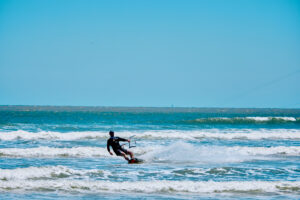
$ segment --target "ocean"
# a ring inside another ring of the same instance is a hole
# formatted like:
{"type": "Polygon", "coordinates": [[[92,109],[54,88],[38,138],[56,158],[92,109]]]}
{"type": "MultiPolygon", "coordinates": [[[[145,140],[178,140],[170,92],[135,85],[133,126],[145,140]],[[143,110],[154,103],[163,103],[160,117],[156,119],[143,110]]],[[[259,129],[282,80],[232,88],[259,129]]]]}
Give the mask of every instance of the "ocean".
{"type": "Polygon", "coordinates": [[[300,109],[259,109],[209,108],[163,108],[89,107],[21,106],[0,106],[0,200],[23,199],[66,199],[70,200],[77,199],[300,199],[300,109]],[[141,164],[128,164],[123,158],[110,155],[105,148],[110,129],[114,131],[117,137],[131,138],[131,144],[137,146],[130,149],[126,141],[124,147],[134,152],[137,157],[145,161],[141,164]]]}

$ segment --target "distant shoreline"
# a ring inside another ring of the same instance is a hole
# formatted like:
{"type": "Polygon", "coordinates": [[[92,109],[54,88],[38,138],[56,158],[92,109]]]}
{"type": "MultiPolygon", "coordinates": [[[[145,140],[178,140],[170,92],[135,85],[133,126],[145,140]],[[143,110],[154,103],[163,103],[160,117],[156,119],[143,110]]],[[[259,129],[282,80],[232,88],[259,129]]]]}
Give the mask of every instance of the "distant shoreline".
{"type": "Polygon", "coordinates": [[[258,112],[262,112],[262,111],[266,114],[300,114],[300,108],[231,108],[197,107],[137,107],[115,106],[55,106],[35,105],[37,106],[31,105],[0,105],[0,111],[72,111],[95,112],[155,112],[185,112],[189,113],[189,112],[212,113],[243,113],[254,114],[258,112]]]}

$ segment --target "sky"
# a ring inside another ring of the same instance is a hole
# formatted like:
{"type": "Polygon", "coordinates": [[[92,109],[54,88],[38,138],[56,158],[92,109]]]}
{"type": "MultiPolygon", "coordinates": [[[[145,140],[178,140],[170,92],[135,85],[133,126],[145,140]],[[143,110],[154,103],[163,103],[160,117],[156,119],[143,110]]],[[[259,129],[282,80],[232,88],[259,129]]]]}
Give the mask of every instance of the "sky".
{"type": "Polygon", "coordinates": [[[30,0],[23,1],[13,0],[0,0],[0,105],[52,105],[97,106],[212,107],[300,108],[300,1],[288,0],[151,0],[146,1],[118,0],[30,0]]]}

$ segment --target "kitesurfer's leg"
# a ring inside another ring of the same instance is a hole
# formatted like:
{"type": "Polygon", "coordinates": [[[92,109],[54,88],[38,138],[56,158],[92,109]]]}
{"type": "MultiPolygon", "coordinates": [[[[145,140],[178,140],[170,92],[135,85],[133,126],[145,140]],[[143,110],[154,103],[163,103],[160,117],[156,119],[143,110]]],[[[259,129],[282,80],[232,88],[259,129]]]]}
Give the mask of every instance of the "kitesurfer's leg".
{"type": "Polygon", "coordinates": [[[125,155],[130,155],[130,158],[133,159],[134,159],[134,154],[130,151],[123,148],[120,148],[120,150],[121,152],[127,154],[125,155]]]}
{"type": "Polygon", "coordinates": [[[121,155],[119,155],[124,157],[124,160],[125,158],[128,162],[129,160],[129,159],[126,155],[125,153],[121,152],[121,155]]]}
{"type": "Polygon", "coordinates": [[[131,159],[134,159],[134,154],[130,151],[127,150],[127,155],[130,155],[131,159]]]}

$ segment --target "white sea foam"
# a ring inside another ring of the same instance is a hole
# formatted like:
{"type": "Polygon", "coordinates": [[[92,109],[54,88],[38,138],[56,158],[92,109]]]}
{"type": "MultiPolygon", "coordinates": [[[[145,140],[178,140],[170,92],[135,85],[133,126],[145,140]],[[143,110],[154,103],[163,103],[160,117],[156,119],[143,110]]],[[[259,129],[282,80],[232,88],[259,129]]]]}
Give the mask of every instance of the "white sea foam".
{"type": "Polygon", "coordinates": [[[236,151],[243,154],[248,155],[279,155],[296,156],[300,156],[300,146],[285,146],[267,147],[244,147],[237,146],[233,147],[229,147],[228,150],[231,151],[236,151]]]}
{"type": "Polygon", "coordinates": [[[195,138],[204,138],[225,139],[229,140],[233,139],[237,139],[256,140],[263,140],[261,139],[268,140],[276,140],[280,139],[289,140],[299,140],[300,138],[300,130],[296,129],[260,129],[256,130],[246,129],[239,130],[235,129],[237,130],[224,130],[224,132],[207,132],[201,133],[195,138]]]}
{"type": "Polygon", "coordinates": [[[211,124],[216,123],[216,124],[220,123],[239,124],[245,124],[266,123],[276,124],[277,123],[283,123],[296,122],[300,120],[299,118],[291,117],[261,117],[255,116],[257,117],[235,117],[231,118],[227,117],[223,117],[203,118],[199,118],[191,121],[189,122],[207,123],[211,124]]]}
{"type": "MultiPolygon", "coordinates": [[[[272,155],[283,156],[300,156],[300,146],[291,146],[287,147],[283,146],[269,147],[248,147],[236,146],[232,147],[220,146],[196,146],[182,142],[177,142],[169,146],[162,146],[162,145],[143,147],[139,147],[132,149],[135,154],[150,162],[154,161],[183,162],[241,162],[247,160],[266,158],[261,156],[268,156],[272,155]]],[[[4,148],[0,149],[0,156],[4,157],[74,157],[82,158],[89,157],[102,157],[121,158],[119,157],[113,157],[107,152],[106,148],[96,147],[82,147],[64,148],[42,147],[35,148],[4,148]]]]}
{"type": "MultiPolygon", "coordinates": [[[[179,139],[190,140],[206,138],[219,139],[245,139],[252,140],[271,139],[300,140],[300,129],[233,129],[204,129],[202,130],[187,131],[181,130],[170,130],[152,131],[130,132],[119,132],[116,134],[120,137],[124,137],[127,138],[135,134],[135,138],[152,139],[179,139]]],[[[6,141],[17,140],[56,140],[69,141],[89,139],[108,139],[108,132],[70,132],[66,133],[42,131],[37,133],[20,130],[18,131],[4,132],[0,132],[0,140],[6,141]]]]}
{"type": "Polygon", "coordinates": [[[0,169],[0,180],[6,181],[11,180],[18,180],[43,179],[47,179],[64,178],[72,176],[83,177],[87,177],[92,174],[95,174],[103,176],[109,174],[109,172],[107,171],[94,169],[92,170],[79,170],[71,169],[67,167],[63,166],[45,166],[43,167],[30,167],[26,168],[6,169],[0,169]]]}
{"type": "Polygon", "coordinates": [[[90,131],[84,132],[72,132],[64,133],[58,132],[44,131],[36,132],[31,132],[20,130],[16,131],[6,132],[0,132],[0,140],[59,140],[68,141],[86,139],[92,139],[103,138],[108,137],[108,133],[104,132],[88,132],[90,131]]]}
{"type": "Polygon", "coordinates": [[[108,180],[112,176],[119,179],[125,178],[127,181],[129,176],[133,180],[137,180],[137,177],[141,178],[142,177],[146,179],[147,181],[150,176],[150,180],[158,180],[162,179],[167,176],[170,178],[173,176],[181,176],[187,178],[187,177],[212,176],[216,176],[220,177],[225,175],[236,176],[243,176],[243,175],[251,177],[254,175],[268,175],[271,171],[282,174],[292,174],[299,173],[297,168],[261,168],[239,168],[229,167],[207,168],[190,168],[184,167],[178,168],[178,166],[173,169],[160,169],[148,171],[140,170],[130,170],[129,172],[127,168],[122,169],[114,170],[85,169],[74,169],[64,166],[41,166],[39,167],[16,168],[12,169],[0,169],[0,181],[36,180],[47,180],[70,179],[93,180],[98,179],[104,180],[108,180]]]}
{"type": "Polygon", "coordinates": [[[0,181],[0,191],[51,191],[71,193],[77,192],[80,193],[91,193],[116,192],[125,193],[129,192],[140,193],[189,193],[193,194],[202,193],[248,193],[259,194],[270,193],[275,194],[286,193],[299,194],[300,188],[300,182],[284,181],[277,182],[257,181],[228,181],[224,182],[202,181],[197,182],[191,181],[147,181],[125,182],[95,181],[59,179],[61,180],[35,180],[4,181],[0,181]]]}
{"type": "Polygon", "coordinates": [[[257,121],[270,121],[275,119],[280,120],[286,121],[290,121],[294,122],[298,120],[294,117],[245,117],[245,119],[249,119],[257,121]]]}
{"type": "MultiPolygon", "coordinates": [[[[0,149],[0,156],[5,157],[110,157],[114,158],[108,153],[106,148],[94,147],[82,147],[64,148],[42,147],[38,147],[36,148],[4,148],[0,149]]],[[[139,154],[143,154],[147,151],[151,151],[153,147],[150,147],[146,148],[135,148],[135,153],[139,154]]]]}

